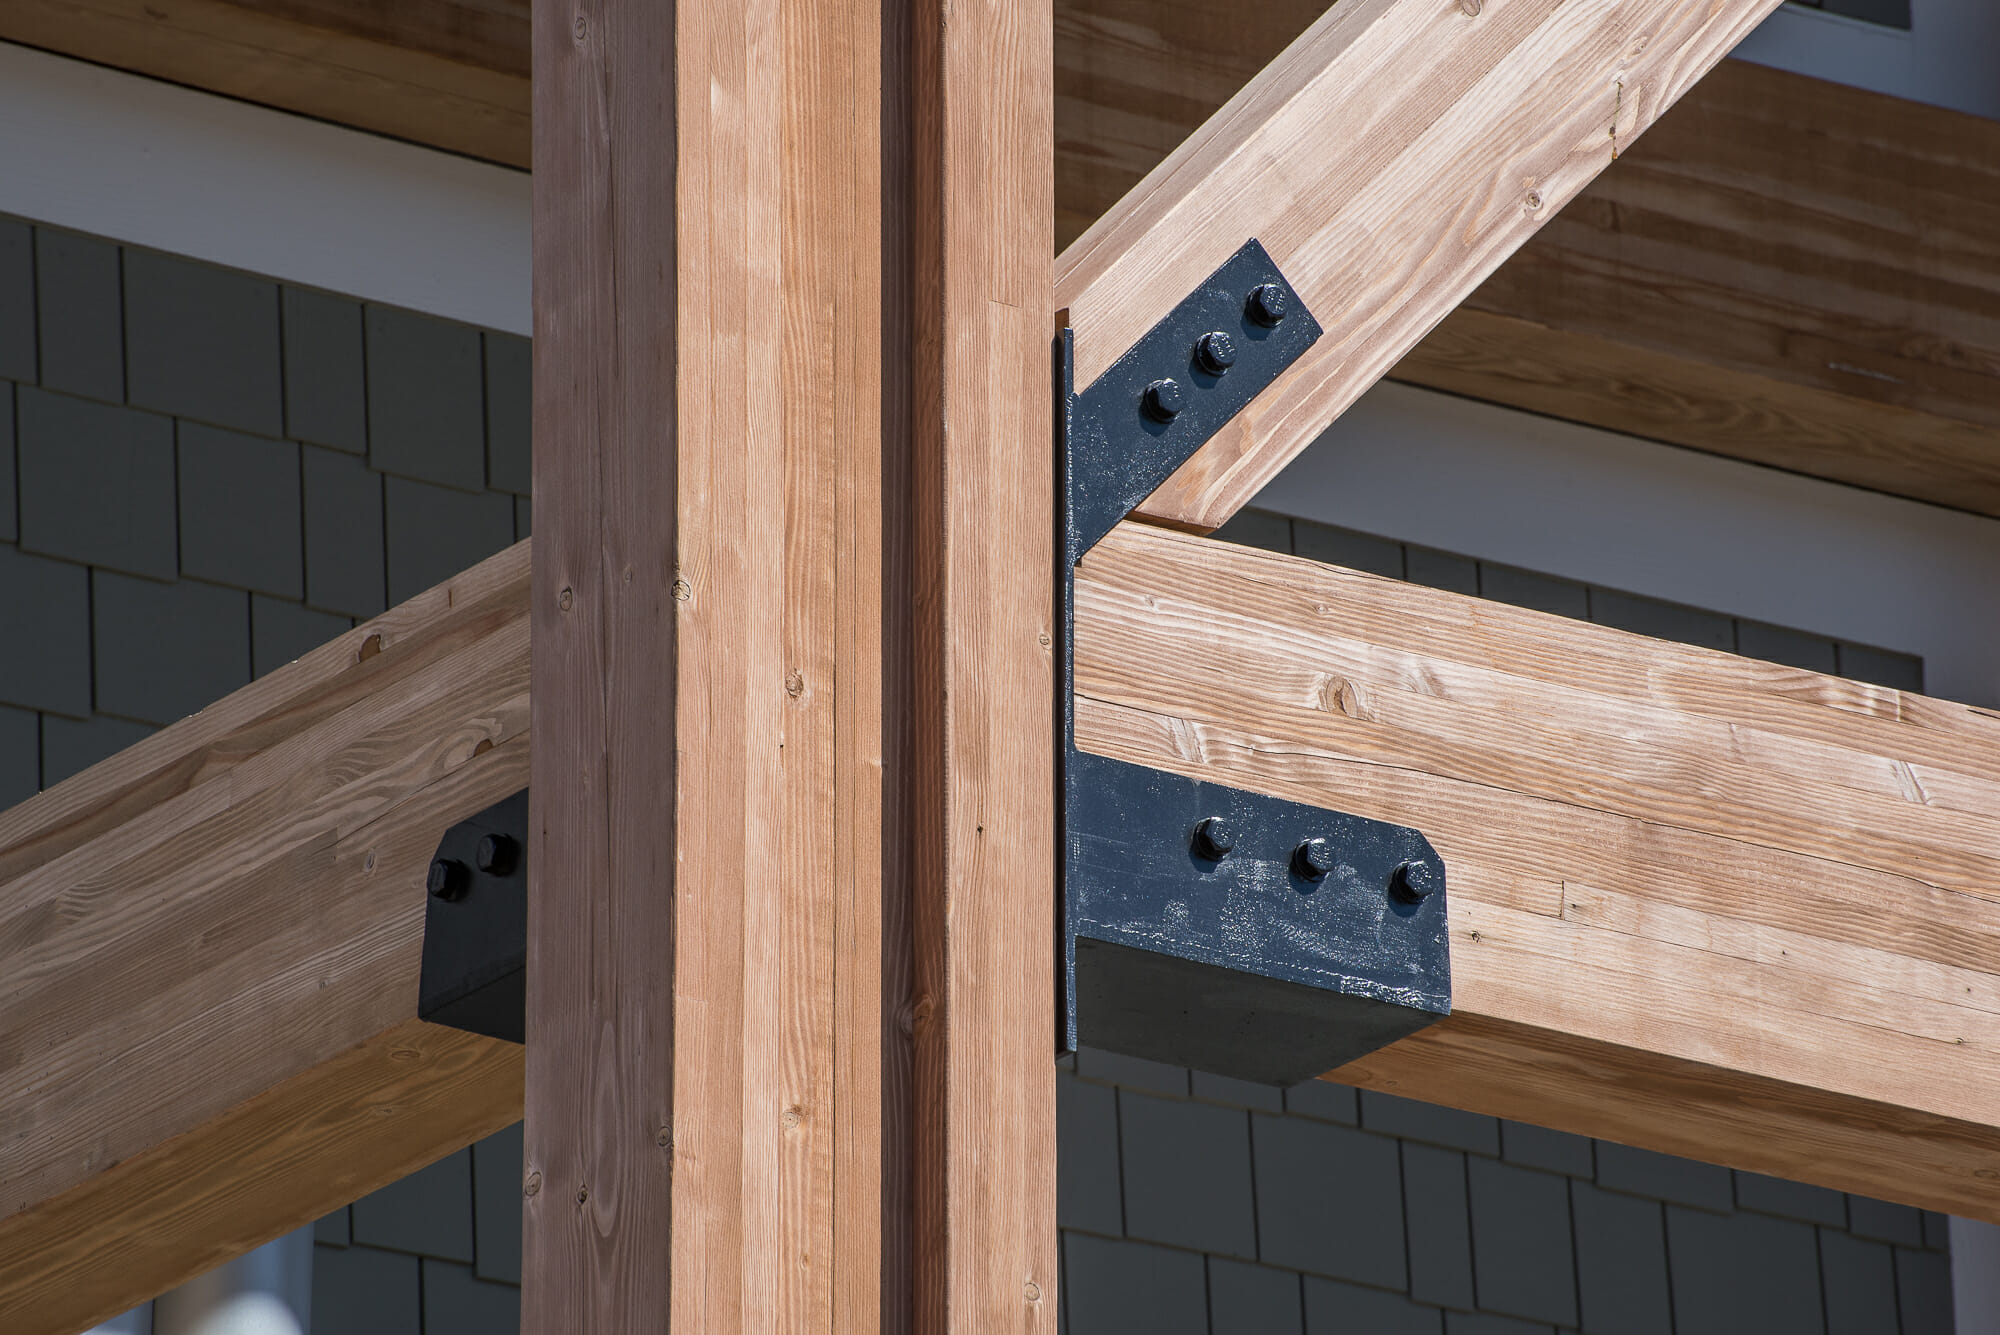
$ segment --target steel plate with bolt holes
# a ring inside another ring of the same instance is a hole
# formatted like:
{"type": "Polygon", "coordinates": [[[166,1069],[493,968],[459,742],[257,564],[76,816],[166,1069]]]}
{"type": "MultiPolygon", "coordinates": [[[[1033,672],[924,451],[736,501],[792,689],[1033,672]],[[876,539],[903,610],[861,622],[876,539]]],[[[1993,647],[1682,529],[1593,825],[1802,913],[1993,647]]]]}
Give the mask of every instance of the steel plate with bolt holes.
{"type": "Polygon", "coordinates": [[[1419,832],[1080,752],[1070,755],[1065,875],[1071,1041],[1270,1084],[1297,1084],[1421,1029],[1450,1011],[1448,944],[1441,860],[1419,832]],[[1227,822],[1230,850],[1210,858],[1198,840],[1205,822],[1227,822]],[[1316,878],[1298,850],[1317,838],[1329,869],[1316,878]],[[1431,878],[1426,895],[1405,888],[1408,864],[1431,878]]]}
{"type": "Polygon", "coordinates": [[[1251,240],[1082,394],[1073,389],[1073,332],[1064,329],[1057,341],[1058,469],[1065,482],[1060,530],[1059,615],[1064,634],[1059,702],[1064,832],[1061,871],[1063,938],[1061,1051],[1083,1044],[1270,1084],[1297,1084],[1414,1032],[1450,1013],[1450,972],[1443,862],[1420,832],[1077,751],[1074,733],[1074,578],[1076,561],[1319,338],[1321,329],[1260,244],[1251,240]]]}
{"type": "Polygon", "coordinates": [[[1253,238],[1078,396],[1060,387],[1066,409],[1068,511],[1063,538],[1072,564],[1317,341],[1323,331],[1261,245],[1253,238]],[[1180,408],[1167,422],[1148,410],[1148,387],[1169,380],[1180,390],[1180,408]],[[1233,351],[1233,363],[1220,371],[1203,364],[1203,339],[1222,333],[1233,351]],[[1281,294],[1275,324],[1257,297],[1272,288],[1281,294]]]}
{"type": "Polygon", "coordinates": [[[419,1018],[516,1043],[524,1042],[527,909],[526,845],[530,794],[525,789],[447,830],[430,867],[419,995],[419,1018]]]}

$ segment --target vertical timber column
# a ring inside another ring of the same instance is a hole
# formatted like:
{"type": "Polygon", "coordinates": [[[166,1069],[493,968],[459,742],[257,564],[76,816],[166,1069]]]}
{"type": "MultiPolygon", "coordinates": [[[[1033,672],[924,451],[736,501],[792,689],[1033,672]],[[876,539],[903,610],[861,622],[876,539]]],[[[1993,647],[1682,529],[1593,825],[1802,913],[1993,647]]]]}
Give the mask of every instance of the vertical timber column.
{"type": "Polygon", "coordinates": [[[1053,42],[1050,0],[918,0],[912,88],[915,101],[917,736],[916,766],[916,1268],[919,1329],[955,1332],[1057,1331],[1054,1032],[1055,859],[1052,390],[1053,42]]]}
{"type": "Polygon", "coordinates": [[[907,491],[911,398],[906,379],[884,389],[885,348],[909,362],[908,273],[884,287],[885,216],[908,196],[904,160],[906,107],[884,98],[883,59],[900,58],[879,0],[559,0],[534,5],[535,511],[531,880],[523,1329],[548,1332],[870,1331],[907,1322],[909,1135],[909,850],[884,841],[904,818],[907,763],[884,748],[906,734],[907,647],[885,620],[885,588],[907,603],[909,541],[885,546],[888,477],[907,491]],[[903,691],[890,732],[884,706],[892,680],[903,691]]]}
{"type": "Polygon", "coordinates": [[[535,596],[524,1327],[535,1332],[1055,1330],[1050,325],[1052,109],[1049,0],[560,0],[535,6],[535,596]]]}

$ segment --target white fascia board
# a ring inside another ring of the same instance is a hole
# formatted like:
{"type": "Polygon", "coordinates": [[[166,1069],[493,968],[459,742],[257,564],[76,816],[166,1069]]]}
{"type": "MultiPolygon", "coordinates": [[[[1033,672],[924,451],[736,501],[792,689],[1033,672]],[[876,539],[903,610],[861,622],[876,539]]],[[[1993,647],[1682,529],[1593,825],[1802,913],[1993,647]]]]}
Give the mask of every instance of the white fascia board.
{"type": "Polygon", "coordinates": [[[0,43],[0,213],[517,334],[531,331],[529,174],[10,44],[0,43]]]}

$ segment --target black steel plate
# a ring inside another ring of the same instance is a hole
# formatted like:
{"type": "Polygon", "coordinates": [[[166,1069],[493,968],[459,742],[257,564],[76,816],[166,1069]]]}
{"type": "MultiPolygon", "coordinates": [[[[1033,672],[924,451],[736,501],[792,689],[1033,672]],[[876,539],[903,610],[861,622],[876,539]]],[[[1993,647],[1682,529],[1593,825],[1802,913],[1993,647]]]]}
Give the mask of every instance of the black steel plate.
{"type": "Polygon", "coordinates": [[[1066,549],[1072,565],[1320,337],[1321,327],[1258,241],[1250,240],[1075,399],[1069,408],[1066,549]],[[1174,378],[1185,390],[1185,405],[1170,423],[1155,422],[1142,408],[1147,385],[1164,377],[1174,378]],[[1195,356],[1197,340],[1210,331],[1228,332],[1236,347],[1236,363],[1218,376],[1204,370],[1195,356]],[[1247,306],[1252,292],[1268,283],[1284,289],[1288,311],[1280,324],[1268,328],[1252,317],[1247,306]]]}
{"type": "Polygon", "coordinates": [[[465,866],[470,878],[464,897],[453,902],[429,895],[427,903],[418,1013],[422,1019],[512,1042],[524,1042],[527,909],[527,847],[529,792],[525,789],[447,830],[434,858],[456,860],[465,866]],[[521,850],[510,873],[501,877],[477,870],[475,853],[481,838],[489,833],[507,835],[521,850]]]}

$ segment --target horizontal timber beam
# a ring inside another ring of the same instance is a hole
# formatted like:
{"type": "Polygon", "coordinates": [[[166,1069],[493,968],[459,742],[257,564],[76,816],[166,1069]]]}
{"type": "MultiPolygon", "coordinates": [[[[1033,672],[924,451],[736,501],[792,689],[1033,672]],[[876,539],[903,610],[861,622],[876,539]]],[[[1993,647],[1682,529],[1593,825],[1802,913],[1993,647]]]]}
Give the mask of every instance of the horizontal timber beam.
{"type": "Polygon", "coordinates": [[[0,816],[0,1215],[0,1308],[10,1335],[66,1335],[125,1309],[517,1120],[522,1112],[522,1048],[417,1020],[427,865],[445,828],[527,784],[528,544],[521,543],[0,816]]]}
{"type": "Polygon", "coordinates": [[[1421,829],[1448,866],[1454,1015],[1332,1075],[1349,1083],[1977,1218],[2000,1219],[2000,715],[1129,523],[1086,556],[1077,577],[1077,737],[1084,750],[1421,829]]]}
{"type": "MultiPolygon", "coordinates": [[[[1945,702],[1649,639],[1129,523],[1085,558],[1078,579],[1078,739],[1088,750],[1421,828],[1450,867],[1456,1012],[1447,1022],[1333,1074],[1355,1084],[2000,1222],[2000,902],[2000,717],[1945,702]]],[[[0,1302],[11,1332],[73,1332],[520,1117],[521,1050],[415,1020],[425,865],[441,832],[525,781],[528,583],[525,543],[0,817],[0,1136],[9,1147],[0,1212],[0,1302]]]]}

